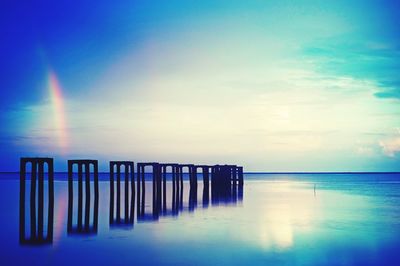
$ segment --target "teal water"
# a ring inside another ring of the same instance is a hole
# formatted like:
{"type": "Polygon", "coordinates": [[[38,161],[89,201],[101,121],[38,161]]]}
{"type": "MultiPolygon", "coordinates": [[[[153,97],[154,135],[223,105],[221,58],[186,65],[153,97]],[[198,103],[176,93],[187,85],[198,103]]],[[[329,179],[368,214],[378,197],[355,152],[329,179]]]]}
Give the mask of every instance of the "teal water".
{"type": "MultiPolygon", "coordinates": [[[[67,235],[67,209],[68,189],[63,174],[57,175],[55,185],[54,229],[53,244],[41,246],[20,245],[18,236],[19,224],[19,183],[17,174],[0,174],[0,234],[1,238],[0,265],[124,265],[128,264],[143,265],[400,265],[400,174],[246,174],[243,196],[243,200],[236,203],[202,206],[202,185],[199,181],[198,204],[193,211],[189,210],[189,201],[188,182],[184,184],[183,207],[177,216],[168,215],[160,217],[157,221],[139,222],[135,219],[133,227],[114,228],[109,226],[109,185],[104,174],[100,185],[99,222],[97,235],[67,235]]],[[[146,190],[146,197],[151,198],[151,190],[146,190]]]]}

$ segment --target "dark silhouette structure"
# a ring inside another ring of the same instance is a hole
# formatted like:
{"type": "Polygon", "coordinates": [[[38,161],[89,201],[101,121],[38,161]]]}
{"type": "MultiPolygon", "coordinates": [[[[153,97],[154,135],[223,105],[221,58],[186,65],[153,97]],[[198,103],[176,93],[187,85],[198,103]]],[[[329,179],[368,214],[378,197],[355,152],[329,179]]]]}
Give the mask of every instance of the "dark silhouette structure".
{"type": "Polygon", "coordinates": [[[186,168],[188,169],[189,183],[191,187],[197,186],[197,181],[196,168],[194,164],[179,164],[179,170],[180,168],[179,176],[182,188],[183,186],[183,177],[184,169],[186,168]]]}
{"type": "Polygon", "coordinates": [[[243,199],[243,189],[244,181],[243,172],[243,168],[242,166],[238,166],[237,169],[238,184],[237,191],[237,196],[239,201],[242,201],[243,199]]]}
{"type": "Polygon", "coordinates": [[[20,244],[37,245],[48,244],[52,243],[53,237],[54,199],[54,167],[52,158],[20,158],[20,212],[19,235],[19,240],[20,244]],[[30,199],[29,197],[30,205],[30,235],[27,237],[25,226],[26,222],[25,209],[25,196],[27,168],[27,164],[31,164],[30,191],[30,199]],[[47,181],[48,203],[47,226],[47,230],[45,230],[44,223],[45,219],[44,208],[44,190],[45,168],[47,164],[47,181]],[[38,204],[36,207],[36,200],[38,204]]]}
{"type": "Polygon", "coordinates": [[[189,190],[189,205],[188,207],[190,212],[194,211],[197,207],[197,188],[195,187],[190,187],[189,190]]]}
{"type": "Polygon", "coordinates": [[[162,197],[162,193],[161,170],[160,163],[151,162],[149,163],[138,163],[137,166],[137,217],[138,221],[150,218],[145,215],[145,170],[146,166],[150,166],[152,169],[152,177],[153,191],[152,196],[153,194],[152,201],[152,220],[157,220],[159,217],[159,213],[161,209],[162,197]]]}
{"type": "Polygon", "coordinates": [[[96,234],[98,225],[98,212],[99,196],[98,173],[98,160],[68,160],[68,217],[67,230],[68,234],[96,234]],[[78,197],[77,224],[73,227],[73,201],[74,197],[73,188],[73,168],[75,164],[78,169],[77,175],[78,181],[78,197]],[[90,223],[91,195],[91,175],[90,166],[94,167],[93,168],[94,198],[93,211],[93,218],[92,223],[90,223]],[[83,216],[83,173],[85,177],[85,207],[84,218],[83,216]]]}
{"type": "Polygon", "coordinates": [[[197,206],[197,198],[198,178],[197,169],[200,167],[202,170],[201,166],[193,165],[187,165],[188,169],[189,179],[190,186],[189,193],[189,211],[194,211],[194,210],[197,206]]]}
{"type": "Polygon", "coordinates": [[[177,213],[179,205],[178,196],[179,198],[179,189],[180,185],[179,178],[179,168],[178,164],[170,163],[161,163],[160,166],[162,181],[162,213],[165,215],[167,212],[167,194],[166,183],[167,179],[168,169],[169,167],[171,169],[172,189],[172,213],[175,214],[177,213]]]}
{"type": "MultiPolygon", "coordinates": [[[[203,203],[203,207],[207,207],[209,204],[209,194],[210,178],[210,174],[211,166],[203,165],[198,165],[194,166],[198,169],[198,168],[202,169],[203,183],[203,197],[202,195],[203,203]]],[[[197,176],[197,171],[196,174],[197,176]]]]}
{"type": "Polygon", "coordinates": [[[127,224],[133,224],[134,220],[134,205],[135,193],[134,170],[134,162],[130,161],[110,161],[110,215],[109,217],[110,225],[127,224]],[[124,216],[121,220],[121,173],[124,169],[124,216]],[[116,194],[114,188],[116,186],[116,194]],[[115,184],[115,178],[116,180],[116,185],[115,184]]]}
{"type": "MultiPolygon", "coordinates": [[[[183,178],[184,170],[186,167],[188,171],[189,185],[190,187],[189,196],[192,195],[197,195],[197,178],[196,169],[194,164],[179,164],[179,177],[180,181],[179,202],[179,210],[183,210],[183,178]]],[[[194,209],[194,205],[193,198],[189,197],[189,207],[190,209],[194,209]]]]}
{"type": "Polygon", "coordinates": [[[211,193],[212,203],[216,205],[221,203],[225,204],[234,203],[243,199],[243,168],[235,165],[217,165],[213,166],[186,164],[162,163],[152,163],[138,163],[137,198],[137,217],[138,221],[154,221],[158,220],[160,216],[166,216],[171,214],[175,216],[181,211],[183,211],[183,191],[184,193],[183,180],[184,170],[188,170],[189,185],[188,189],[189,193],[188,206],[188,211],[191,212],[197,208],[198,200],[198,187],[197,182],[198,176],[202,175],[203,179],[203,188],[202,197],[203,207],[208,207],[210,200],[210,184],[211,186],[211,193]],[[147,174],[151,174],[152,186],[152,214],[145,214],[145,197],[146,181],[147,174]],[[172,186],[172,194],[168,193],[166,184],[169,175],[171,176],[172,186]],[[172,195],[172,212],[168,210],[167,201],[169,195],[172,195]],[[151,167],[151,171],[146,172],[144,167],[151,167]],[[201,173],[196,171],[201,168],[201,173]]]}
{"type": "Polygon", "coordinates": [[[243,173],[243,168],[242,166],[238,166],[237,168],[238,182],[239,187],[243,187],[244,182],[243,173]]]}
{"type": "MultiPolygon", "coordinates": [[[[150,162],[137,164],[137,187],[135,192],[134,161],[110,161],[110,205],[109,222],[110,226],[132,226],[134,222],[135,206],[135,197],[137,201],[137,221],[157,221],[159,216],[176,215],[183,210],[184,172],[187,169],[189,183],[188,192],[189,190],[188,210],[193,211],[198,207],[198,178],[201,172],[203,183],[202,202],[203,208],[209,206],[211,190],[211,202],[216,205],[220,204],[235,203],[243,200],[243,167],[235,165],[216,165],[212,166],[202,165],[150,162]],[[146,167],[151,167],[152,189],[152,214],[145,214],[146,167]],[[167,177],[170,173],[172,184],[172,193],[167,191],[167,177]],[[167,195],[171,195],[171,210],[168,210],[167,195]],[[121,189],[121,182],[125,183],[121,189]]],[[[39,244],[52,243],[53,235],[54,205],[54,167],[52,158],[21,158],[20,165],[20,217],[19,238],[21,244],[39,244]],[[26,201],[27,167],[31,163],[29,198],[29,210],[30,234],[26,236],[26,201]],[[47,166],[48,211],[47,218],[47,230],[45,230],[45,199],[44,186],[46,170],[47,166]]],[[[68,213],[67,230],[68,234],[96,234],[98,226],[99,196],[98,160],[68,160],[68,213]],[[77,187],[77,201],[74,206],[74,186],[77,187]],[[73,224],[75,214],[77,216],[73,224]]]]}
{"type": "Polygon", "coordinates": [[[243,167],[239,167],[235,165],[216,165],[212,167],[212,178],[211,182],[212,184],[211,191],[212,203],[215,204],[223,203],[236,202],[239,197],[240,201],[243,197],[243,167]]]}

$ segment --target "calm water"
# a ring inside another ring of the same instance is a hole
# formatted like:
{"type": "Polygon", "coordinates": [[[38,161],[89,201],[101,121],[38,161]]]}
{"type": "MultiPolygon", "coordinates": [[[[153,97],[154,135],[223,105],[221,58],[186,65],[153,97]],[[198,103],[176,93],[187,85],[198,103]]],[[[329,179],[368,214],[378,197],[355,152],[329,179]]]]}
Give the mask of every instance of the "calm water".
{"type": "MultiPolygon", "coordinates": [[[[109,227],[109,183],[103,179],[100,183],[99,221],[97,235],[67,235],[67,210],[68,188],[63,175],[57,175],[55,183],[54,235],[52,245],[35,246],[19,245],[19,187],[18,174],[0,174],[0,193],[1,218],[0,234],[2,242],[0,252],[0,265],[124,265],[128,264],[141,265],[343,265],[400,265],[400,174],[245,174],[245,182],[243,200],[235,203],[203,206],[202,199],[202,187],[199,182],[198,200],[197,207],[193,210],[189,209],[189,193],[186,189],[183,194],[183,207],[177,216],[171,215],[161,216],[158,221],[135,222],[133,227],[109,227]]],[[[146,189],[147,202],[146,211],[151,209],[151,189],[146,189]]]]}

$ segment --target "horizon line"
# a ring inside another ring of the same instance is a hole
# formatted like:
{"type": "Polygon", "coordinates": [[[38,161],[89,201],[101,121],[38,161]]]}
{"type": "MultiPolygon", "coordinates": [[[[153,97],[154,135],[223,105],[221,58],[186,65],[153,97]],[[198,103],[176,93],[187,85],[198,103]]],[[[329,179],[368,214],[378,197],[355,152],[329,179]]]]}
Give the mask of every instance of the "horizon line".
{"type": "MultiPolygon", "coordinates": [[[[298,171],[300,172],[294,171],[271,171],[273,172],[265,171],[251,171],[249,172],[242,172],[245,174],[400,174],[400,171],[298,171]]],[[[20,173],[20,171],[0,171],[0,174],[15,174],[20,173]]],[[[104,171],[100,171],[97,173],[102,174],[108,174],[111,172],[104,171]]],[[[54,171],[54,173],[68,173],[68,171],[54,171]]],[[[201,172],[198,173],[201,174],[201,172]]],[[[183,172],[186,173],[188,172],[183,172]]]]}

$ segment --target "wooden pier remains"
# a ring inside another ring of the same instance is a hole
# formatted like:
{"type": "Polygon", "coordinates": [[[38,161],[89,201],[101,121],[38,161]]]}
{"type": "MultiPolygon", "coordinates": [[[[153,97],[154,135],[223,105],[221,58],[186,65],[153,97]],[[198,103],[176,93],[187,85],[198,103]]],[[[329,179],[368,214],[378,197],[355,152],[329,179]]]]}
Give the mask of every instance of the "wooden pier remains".
{"type": "Polygon", "coordinates": [[[110,215],[109,217],[110,225],[127,224],[133,224],[134,220],[135,191],[134,168],[134,161],[110,161],[110,215]],[[121,218],[121,175],[123,170],[124,172],[124,216],[122,220],[121,218]],[[115,186],[116,188],[116,195],[115,192],[115,186]]]}
{"type": "Polygon", "coordinates": [[[19,233],[19,240],[20,244],[37,245],[48,244],[52,243],[53,239],[54,202],[54,167],[52,158],[20,158],[20,200],[19,204],[20,208],[19,233]],[[26,222],[26,217],[25,212],[26,208],[25,203],[27,167],[28,164],[31,164],[30,179],[30,189],[29,206],[30,215],[29,219],[30,225],[30,235],[27,237],[25,228],[26,222]],[[45,176],[45,168],[47,165],[47,185],[48,203],[47,226],[46,235],[44,228],[45,217],[44,210],[45,209],[44,202],[45,194],[44,190],[45,176]]]}
{"type": "Polygon", "coordinates": [[[180,186],[179,180],[180,174],[179,169],[179,165],[175,163],[161,163],[160,166],[162,181],[162,187],[163,185],[162,194],[162,213],[165,214],[167,213],[167,189],[166,189],[168,169],[169,168],[171,169],[172,193],[172,206],[171,206],[173,213],[176,213],[178,206],[177,202],[179,191],[179,184],[180,186]]]}
{"type": "Polygon", "coordinates": [[[98,169],[98,160],[68,160],[68,217],[67,230],[68,234],[97,234],[98,220],[99,194],[98,169]],[[74,197],[73,188],[74,172],[73,170],[75,164],[78,169],[77,176],[78,174],[78,204],[77,225],[73,226],[73,205],[74,197]],[[90,224],[90,213],[91,205],[90,207],[91,197],[91,174],[92,172],[94,187],[94,205],[92,222],[90,224]],[[85,207],[84,218],[83,216],[83,177],[85,177],[85,207]],[[93,172],[90,171],[91,165],[93,168],[93,172]]]}
{"type": "MultiPolygon", "coordinates": [[[[199,176],[203,183],[202,200],[203,208],[208,207],[210,202],[210,195],[212,205],[235,203],[243,199],[243,167],[235,165],[204,165],[169,163],[147,162],[137,163],[135,176],[135,163],[131,161],[109,161],[109,168],[110,193],[109,220],[110,226],[130,226],[134,224],[135,205],[137,221],[157,221],[160,216],[172,215],[176,216],[183,210],[184,174],[188,176],[189,193],[188,210],[193,211],[197,208],[198,200],[198,188],[199,176]],[[150,168],[152,191],[151,214],[145,214],[146,176],[146,168],[150,168]],[[167,180],[169,175],[171,176],[171,192],[168,192],[167,180]],[[167,204],[170,196],[171,202],[170,210],[167,204]],[[121,182],[125,183],[121,189],[121,182]]],[[[51,243],[53,238],[54,196],[54,164],[52,158],[20,158],[20,215],[19,238],[21,244],[40,244],[51,243]],[[30,181],[30,235],[26,236],[26,183],[27,175],[27,167],[31,163],[30,181]],[[44,193],[45,165],[47,169],[48,207],[47,224],[47,232],[44,228],[44,193]],[[38,206],[35,205],[37,197],[38,206]]],[[[68,160],[68,211],[67,234],[96,234],[98,226],[99,196],[99,177],[97,160],[68,160]],[[74,225],[74,185],[77,181],[77,215],[76,222],[74,225]],[[93,201],[92,220],[90,220],[92,199],[93,201]]]]}
{"type": "Polygon", "coordinates": [[[145,214],[145,168],[148,166],[152,168],[152,184],[153,182],[152,201],[152,216],[154,220],[157,220],[159,216],[159,211],[161,208],[161,175],[160,164],[155,162],[151,162],[143,163],[137,163],[137,220],[144,220],[147,218],[145,214]]]}

